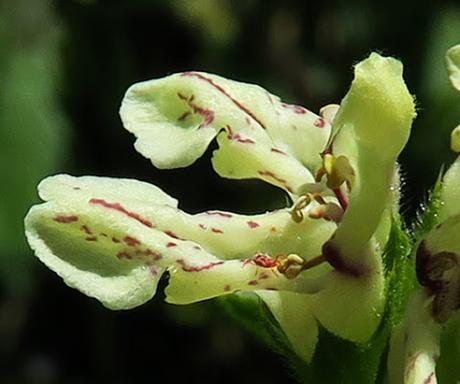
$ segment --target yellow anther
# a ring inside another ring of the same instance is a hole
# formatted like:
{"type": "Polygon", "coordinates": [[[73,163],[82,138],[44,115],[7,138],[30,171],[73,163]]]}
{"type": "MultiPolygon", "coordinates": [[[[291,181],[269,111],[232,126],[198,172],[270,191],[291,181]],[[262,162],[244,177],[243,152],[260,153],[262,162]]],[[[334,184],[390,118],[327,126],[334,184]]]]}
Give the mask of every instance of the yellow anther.
{"type": "Polygon", "coordinates": [[[277,267],[278,272],[282,274],[288,279],[293,279],[299,275],[302,271],[305,263],[305,260],[299,256],[295,254],[290,254],[283,257],[279,256],[279,263],[277,267]]]}
{"type": "Polygon", "coordinates": [[[323,157],[323,166],[318,172],[316,176],[316,180],[319,181],[323,175],[327,175],[327,180],[326,184],[329,188],[334,189],[339,188],[345,181],[349,186],[353,180],[354,176],[354,171],[347,157],[341,155],[341,156],[336,157],[331,154],[325,154],[323,157]]]}
{"type": "Polygon", "coordinates": [[[333,221],[337,223],[340,222],[343,216],[344,212],[343,208],[333,202],[328,202],[328,203],[314,207],[308,211],[308,216],[313,219],[324,219],[329,221],[333,221]]]}
{"type": "Polygon", "coordinates": [[[308,211],[308,217],[312,218],[313,219],[327,219],[326,215],[326,211],[325,206],[321,205],[314,207],[308,211]]]}
{"type": "Polygon", "coordinates": [[[297,223],[299,223],[303,220],[304,216],[302,210],[304,208],[309,204],[312,200],[311,194],[306,194],[299,197],[299,198],[294,204],[290,211],[292,220],[297,223]]]}
{"type": "Polygon", "coordinates": [[[457,153],[460,152],[460,125],[459,125],[451,131],[451,150],[457,153]]]}

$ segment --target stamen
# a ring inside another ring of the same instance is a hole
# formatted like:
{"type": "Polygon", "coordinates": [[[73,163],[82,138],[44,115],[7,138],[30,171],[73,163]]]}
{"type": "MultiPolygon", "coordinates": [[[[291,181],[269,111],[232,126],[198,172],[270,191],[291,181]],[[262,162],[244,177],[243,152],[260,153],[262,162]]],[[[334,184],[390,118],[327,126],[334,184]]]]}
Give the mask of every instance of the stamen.
{"type": "Polygon", "coordinates": [[[350,192],[355,175],[354,170],[349,162],[348,158],[343,155],[336,157],[330,153],[325,153],[323,156],[323,166],[318,170],[315,179],[318,183],[325,174],[327,178],[326,184],[334,193],[337,198],[342,209],[346,210],[348,206],[348,200],[341,186],[345,183],[350,192]]]}
{"type": "Polygon", "coordinates": [[[332,202],[329,202],[322,205],[313,208],[308,211],[308,216],[313,219],[324,219],[329,221],[333,221],[337,223],[341,221],[344,213],[344,209],[340,206],[332,202]]]}
{"type": "Polygon", "coordinates": [[[312,268],[326,261],[323,255],[321,255],[308,260],[303,259],[303,258],[296,254],[289,254],[288,256],[280,255],[277,257],[278,263],[277,267],[277,271],[282,274],[288,279],[293,279],[297,277],[300,273],[304,271],[312,268]]]}
{"type": "Polygon", "coordinates": [[[310,194],[306,194],[299,197],[299,198],[294,204],[290,211],[291,217],[294,222],[299,223],[303,220],[304,216],[302,210],[303,209],[312,201],[312,195],[310,194]]]}

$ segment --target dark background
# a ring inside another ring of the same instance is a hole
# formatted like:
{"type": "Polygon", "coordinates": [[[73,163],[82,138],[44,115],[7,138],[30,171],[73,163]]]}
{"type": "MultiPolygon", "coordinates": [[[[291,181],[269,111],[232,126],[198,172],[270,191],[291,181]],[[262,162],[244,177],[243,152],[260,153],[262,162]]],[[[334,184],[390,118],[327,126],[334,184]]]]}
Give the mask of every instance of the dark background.
{"type": "Polygon", "coordinates": [[[411,92],[417,96],[419,116],[414,125],[412,138],[401,158],[403,181],[402,210],[410,222],[437,176],[441,165],[454,159],[448,148],[450,131],[460,120],[460,98],[450,88],[444,66],[444,51],[460,40],[460,7],[456,2],[412,1],[335,1],[327,2],[247,0],[96,1],[0,0],[0,217],[0,383],[191,383],[290,383],[285,363],[235,324],[216,302],[179,307],[164,304],[161,291],[150,303],[128,312],[111,312],[96,302],[65,286],[61,280],[37,261],[25,243],[22,221],[27,209],[38,200],[35,192],[38,181],[49,174],[62,173],[131,177],[152,182],[180,200],[182,209],[191,212],[217,208],[249,213],[259,212],[286,204],[280,191],[255,181],[238,182],[220,179],[209,166],[210,151],[189,169],[158,171],[132,148],[133,137],[123,129],[117,113],[123,93],[131,83],[190,69],[214,72],[226,77],[259,84],[288,101],[298,103],[316,112],[322,105],[340,102],[352,78],[352,65],[374,50],[400,58],[405,66],[405,78],[411,92]]]}

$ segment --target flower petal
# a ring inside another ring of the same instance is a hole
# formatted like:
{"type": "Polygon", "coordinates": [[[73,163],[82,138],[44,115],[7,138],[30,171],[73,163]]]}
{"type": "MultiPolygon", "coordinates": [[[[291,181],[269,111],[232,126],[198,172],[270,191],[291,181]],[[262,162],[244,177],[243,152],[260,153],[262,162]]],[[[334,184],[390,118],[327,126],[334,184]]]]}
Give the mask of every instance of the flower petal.
{"type": "Polygon", "coordinates": [[[176,208],[178,202],[153,185],[135,180],[119,179],[103,177],[58,175],[46,178],[39,186],[40,195],[44,200],[61,201],[79,201],[96,205],[108,212],[117,212],[134,222],[138,222],[147,226],[155,228],[169,235],[171,247],[177,239],[190,240],[200,244],[206,250],[222,259],[249,258],[260,252],[266,252],[274,257],[280,253],[295,253],[307,259],[321,254],[321,245],[331,236],[336,227],[336,223],[306,218],[299,224],[292,221],[289,211],[285,209],[258,215],[242,215],[220,211],[209,211],[194,215],[190,215],[176,208]]]}
{"type": "Polygon", "coordinates": [[[88,296],[95,297],[107,307],[113,309],[128,309],[139,305],[147,301],[155,294],[157,283],[163,271],[161,267],[156,268],[148,265],[147,260],[134,259],[126,240],[138,241],[138,231],[142,225],[130,223],[126,220],[120,224],[114,214],[105,215],[89,205],[85,207],[81,202],[74,203],[70,206],[63,203],[59,204],[54,202],[35,206],[28,213],[25,223],[27,238],[31,247],[42,262],[64,279],[68,285],[79,290],[88,296]],[[132,235],[136,231],[136,238],[132,235]]]}
{"type": "Polygon", "coordinates": [[[450,217],[451,217],[460,213],[460,157],[457,157],[456,161],[451,165],[445,174],[442,180],[441,199],[442,203],[439,214],[439,221],[442,222],[450,217]]]}
{"type": "Polygon", "coordinates": [[[296,158],[284,151],[275,147],[269,143],[259,143],[254,141],[250,144],[229,138],[229,136],[225,131],[218,135],[217,140],[219,144],[219,149],[213,152],[212,163],[214,168],[220,176],[228,178],[237,179],[258,178],[283,189],[292,194],[296,195],[300,194],[304,185],[309,183],[313,183],[314,179],[310,172],[296,158]]]}
{"type": "Polygon", "coordinates": [[[430,384],[436,384],[436,363],[440,354],[440,338],[442,329],[441,325],[434,322],[430,313],[430,299],[424,290],[417,290],[411,297],[405,311],[403,319],[393,331],[391,339],[387,365],[388,369],[389,383],[400,383],[415,384],[419,383],[430,384]]]}
{"type": "MultiPolygon", "coordinates": [[[[171,276],[168,297],[171,302],[182,303],[201,300],[238,290],[250,290],[270,288],[304,292],[316,291],[322,279],[290,281],[276,271],[275,264],[260,265],[251,258],[259,252],[269,252],[273,256],[282,251],[297,252],[306,258],[318,255],[322,244],[334,230],[336,224],[308,219],[301,224],[294,223],[286,209],[270,214],[252,216],[236,215],[227,212],[211,211],[196,215],[189,215],[172,206],[177,202],[154,186],[133,180],[57,175],[44,180],[40,186],[40,194],[51,201],[31,209],[26,221],[28,239],[40,259],[64,278],[68,284],[98,299],[111,308],[126,308],[141,304],[153,296],[159,276],[168,267],[171,276]],[[146,279],[149,289],[138,289],[139,273],[146,279]],[[245,259],[225,261],[221,258],[243,258],[245,259]]],[[[274,262],[267,254],[266,260],[274,262]]]]}
{"type": "Polygon", "coordinates": [[[335,156],[346,155],[356,173],[353,184],[348,208],[334,236],[334,242],[352,259],[361,259],[360,250],[369,240],[376,230],[381,220],[385,208],[392,204],[392,186],[394,182],[396,161],[398,156],[408,139],[412,122],[415,116],[415,105],[402,77],[402,63],[392,58],[385,58],[374,53],[355,67],[355,77],[348,93],[343,100],[338,113],[333,123],[333,152],[335,156]]]}
{"type": "Polygon", "coordinates": [[[275,267],[263,267],[250,260],[215,260],[194,265],[189,263],[186,259],[180,259],[169,271],[170,275],[169,284],[165,291],[167,296],[166,301],[173,304],[188,304],[220,296],[238,291],[249,291],[262,290],[295,292],[307,294],[319,292],[329,283],[330,275],[328,271],[317,277],[312,278],[300,277],[293,279],[288,279],[277,271],[275,267]]]}
{"type": "Polygon", "coordinates": [[[460,230],[460,214],[451,216],[435,228],[431,230],[425,239],[425,245],[431,254],[435,255],[435,254],[443,252],[453,252],[460,256],[460,244],[459,240],[460,230]]]}
{"type": "Polygon", "coordinates": [[[172,198],[157,187],[148,183],[132,179],[114,178],[106,177],[84,176],[76,177],[64,174],[46,177],[38,186],[39,196],[46,201],[61,200],[86,199],[90,196],[97,196],[106,198],[108,200],[126,200],[149,204],[162,204],[177,208],[178,203],[176,199],[172,198]]]}
{"type": "Polygon", "coordinates": [[[295,352],[305,361],[310,362],[313,356],[318,339],[318,326],[311,307],[311,296],[292,292],[272,292],[264,290],[256,292],[264,301],[285,333],[295,352]]]}
{"type": "Polygon", "coordinates": [[[346,273],[334,272],[328,282],[327,287],[317,294],[312,296],[312,307],[315,316],[326,329],[340,337],[355,342],[364,342],[370,339],[380,322],[385,302],[383,273],[380,258],[375,257],[375,251],[369,247],[367,254],[370,263],[374,263],[373,267],[369,264],[369,273],[357,278],[346,273]]]}
{"type": "Polygon", "coordinates": [[[460,44],[450,48],[447,52],[446,56],[447,66],[448,71],[450,80],[452,84],[456,89],[460,91],[460,44]]]}
{"type": "Polygon", "coordinates": [[[384,244],[395,204],[394,200],[397,196],[394,191],[397,158],[408,139],[412,121],[415,116],[414,102],[402,78],[402,64],[393,58],[384,58],[374,53],[355,67],[355,77],[349,91],[343,100],[333,123],[333,130],[329,147],[335,157],[345,156],[349,161],[354,171],[348,207],[333,237],[323,246],[323,253],[327,259],[336,269],[335,281],[316,295],[313,306],[315,315],[326,328],[337,335],[348,340],[363,342],[369,339],[379,324],[385,301],[384,288],[384,280],[381,257],[384,244]]]}
{"type": "MultiPolygon", "coordinates": [[[[159,168],[187,167],[203,154],[210,142],[223,129],[226,133],[220,135],[219,145],[224,146],[226,140],[233,143],[215,152],[214,164],[218,172],[227,177],[260,177],[289,191],[281,180],[286,178],[284,174],[276,175],[278,179],[257,172],[267,170],[259,166],[261,161],[270,163],[279,161],[284,164],[283,171],[287,166],[295,168],[289,173],[298,175],[299,180],[292,184],[300,185],[311,181],[311,177],[306,170],[301,170],[302,165],[315,171],[321,164],[320,154],[328,138],[330,129],[329,123],[301,107],[283,103],[275,96],[255,85],[228,80],[218,76],[199,72],[187,72],[158,79],[135,84],[128,89],[120,110],[121,117],[127,130],[135,134],[137,138],[135,148],[159,168]],[[253,148],[256,148],[249,172],[239,172],[240,156],[249,157],[253,148]],[[281,159],[283,155],[292,159],[286,160],[281,159]]],[[[296,185],[289,185],[294,190],[296,185]]]]}

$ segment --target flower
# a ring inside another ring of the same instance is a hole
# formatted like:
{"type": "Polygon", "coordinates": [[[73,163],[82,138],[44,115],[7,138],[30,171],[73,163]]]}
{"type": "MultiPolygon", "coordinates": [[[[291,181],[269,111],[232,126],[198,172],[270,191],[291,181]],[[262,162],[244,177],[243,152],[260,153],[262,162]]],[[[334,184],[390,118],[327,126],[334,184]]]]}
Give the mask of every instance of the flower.
{"type": "MultiPolygon", "coordinates": [[[[458,241],[460,230],[460,155],[439,181],[433,191],[430,204],[432,212],[431,229],[425,230],[417,244],[416,261],[417,279],[421,286],[411,296],[400,324],[393,330],[388,359],[389,381],[397,383],[436,383],[436,363],[440,355],[440,342],[443,326],[460,307],[460,245],[458,241]]],[[[448,50],[446,58],[450,80],[455,89],[460,90],[460,44],[448,50]]],[[[460,152],[460,126],[456,126],[451,135],[451,149],[460,152]]]]}
{"type": "Polygon", "coordinates": [[[176,304],[186,304],[236,292],[252,291],[263,299],[285,333],[295,352],[308,362],[312,357],[318,337],[317,321],[337,336],[356,342],[367,341],[378,326],[385,303],[382,255],[398,200],[396,159],[407,141],[415,113],[414,102],[402,78],[402,64],[374,53],[355,67],[355,79],[340,106],[326,106],[319,117],[302,107],[288,104],[256,85],[245,84],[201,72],[187,72],[136,84],[127,90],[120,112],[124,127],[136,136],[135,148],[158,168],[187,167],[203,154],[210,142],[216,137],[219,146],[212,158],[213,167],[221,177],[238,179],[258,178],[284,189],[293,201],[293,206],[253,217],[215,210],[191,216],[177,208],[177,201],[156,187],[140,181],[99,177],[58,175],[43,180],[38,189],[45,203],[32,207],[26,218],[26,232],[29,243],[41,261],[63,278],[67,284],[100,301],[110,309],[128,309],[147,302],[155,293],[158,281],[165,271],[169,273],[166,301],[176,304]]]}
{"type": "MultiPolygon", "coordinates": [[[[428,289],[434,299],[431,310],[432,317],[439,323],[443,323],[448,320],[452,312],[460,308],[460,247],[457,236],[460,230],[460,155],[444,175],[440,184],[439,200],[438,225],[429,232],[419,245],[417,255],[417,274],[420,284],[428,289]]],[[[450,79],[453,86],[460,91],[460,44],[449,49],[446,56],[447,65],[450,79]]],[[[456,152],[459,146],[460,125],[452,131],[451,140],[451,148],[456,152]]]]}

